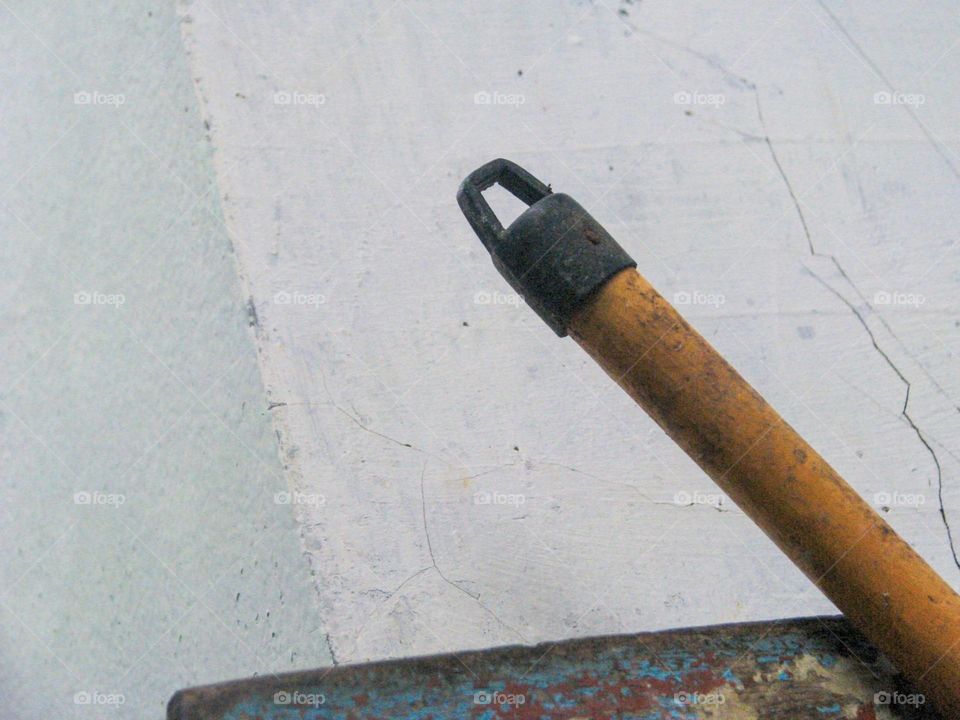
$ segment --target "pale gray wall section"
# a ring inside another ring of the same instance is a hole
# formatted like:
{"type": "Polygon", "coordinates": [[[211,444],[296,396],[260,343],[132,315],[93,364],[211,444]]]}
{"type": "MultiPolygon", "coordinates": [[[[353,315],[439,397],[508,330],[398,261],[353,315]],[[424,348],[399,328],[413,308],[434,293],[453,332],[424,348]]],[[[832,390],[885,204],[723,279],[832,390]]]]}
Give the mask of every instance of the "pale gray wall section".
{"type": "Polygon", "coordinates": [[[181,44],[179,20],[169,2],[5,3],[0,8],[0,43],[3,49],[0,151],[0,339],[4,369],[0,399],[0,527],[4,550],[0,571],[0,699],[4,717],[161,717],[171,692],[188,684],[324,664],[330,661],[290,505],[276,504],[274,496],[286,487],[254,353],[253,336],[211,169],[210,148],[181,44]],[[123,694],[120,710],[74,704],[74,693],[123,694]],[[74,92],[124,94],[123,105],[97,104],[75,104],[74,92]],[[123,495],[122,506],[77,504],[74,495],[81,492],[123,495]],[[75,293],[120,294],[124,304],[75,304],[75,293]]]}

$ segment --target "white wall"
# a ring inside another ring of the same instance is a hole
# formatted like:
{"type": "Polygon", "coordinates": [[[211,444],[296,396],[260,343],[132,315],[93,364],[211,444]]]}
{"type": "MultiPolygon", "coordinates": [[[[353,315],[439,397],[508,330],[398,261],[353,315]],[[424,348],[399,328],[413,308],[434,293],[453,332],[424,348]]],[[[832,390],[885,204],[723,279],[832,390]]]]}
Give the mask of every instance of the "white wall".
{"type": "Polygon", "coordinates": [[[228,222],[261,324],[257,347],[296,487],[328,498],[325,507],[301,507],[300,518],[335,656],[350,660],[593,634],[832,612],[832,608],[735,507],[676,504],[675,495],[714,494],[712,483],[569,341],[558,341],[528,308],[475,303],[476,293],[508,292],[454,203],[457,184],[468,172],[492,157],[510,157],[583,203],[638,260],[640,270],[668,297],[683,291],[724,297],[724,304],[686,306],[686,315],[863,494],[883,506],[885,492],[921,495],[922,506],[893,506],[886,517],[953,583],[960,579],[939,511],[939,483],[948,520],[959,512],[956,221],[958,186],[955,127],[958,18],[947,6],[884,4],[485,2],[442,4],[406,0],[374,3],[185,3],[187,41],[214,141],[228,222]],[[475,506],[477,491],[524,495],[523,506],[475,506]],[[885,104],[877,92],[923,95],[923,105],[885,104]],[[921,305],[881,304],[893,292],[923,295],[921,305]],[[477,92],[499,93],[491,104],[476,104],[477,92]]]}

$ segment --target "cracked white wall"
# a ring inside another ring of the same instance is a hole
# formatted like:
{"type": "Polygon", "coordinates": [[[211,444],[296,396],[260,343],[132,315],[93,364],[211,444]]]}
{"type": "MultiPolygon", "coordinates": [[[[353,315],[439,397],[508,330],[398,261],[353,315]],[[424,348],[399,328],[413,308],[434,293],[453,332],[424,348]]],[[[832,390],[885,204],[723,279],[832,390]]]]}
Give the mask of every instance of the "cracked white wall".
{"type": "Polygon", "coordinates": [[[340,661],[605,633],[833,612],[833,608],[669,440],[569,341],[558,341],[529,309],[515,304],[455,205],[456,186],[468,172],[492,157],[510,157],[586,206],[638,260],[640,270],[669,298],[688,292],[685,315],[831,462],[954,585],[960,577],[944,523],[960,516],[960,476],[956,209],[959,196],[956,132],[959,18],[945,7],[894,3],[816,4],[569,2],[435,4],[406,0],[362,5],[342,1],[311,9],[296,3],[184,3],[187,44],[213,137],[229,223],[256,313],[261,364],[296,488],[326,501],[297,508],[332,649],[340,661]],[[499,493],[497,502],[475,505],[476,493],[499,493]]]}
{"type": "MultiPolygon", "coordinates": [[[[571,341],[560,341],[509,293],[453,202],[459,179],[491,156],[510,156],[587,206],[638,260],[642,272],[669,297],[690,298],[685,314],[955,586],[960,578],[947,529],[960,515],[956,210],[960,162],[955,134],[958,18],[945,10],[888,3],[696,4],[578,2],[433,4],[403,0],[392,5],[183,3],[178,21],[170,4],[3,6],[8,50],[0,221],[5,232],[4,331],[8,375],[1,390],[2,530],[12,549],[0,570],[0,651],[6,668],[0,696],[25,716],[87,717],[75,691],[121,692],[128,699],[117,716],[159,715],[170,692],[182,685],[326,663],[329,643],[338,662],[592,634],[829,612],[831,607],[571,341]],[[92,514],[74,504],[74,491],[122,493],[123,512],[92,514]],[[74,291],[124,293],[123,308],[74,305],[74,291]],[[122,92],[123,108],[77,105],[77,91],[122,92]],[[273,501],[288,484],[297,490],[292,508],[273,501]],[[255,320],[262,395],[247,319],[255,320]],[[237,287],[231,241],[238,252],[244,293],[237,287]],[[220,222],[219,191],[232,239],[220,222]]],[[[494,197],[505,216],[519,208],[494,197]]]]}
{"type": "Polygon", "coordinates": [[[530,310],[514,302],[454,203],[457,184],[471,169],[496,156],[510,157],[584,204],[638,260],[640,270],[668,297],[691,298],[684,314],[861,493],[954,585],[960,578],[944,522],[960,523],[960,477],[956,209],[959,192],[956,129],[959,18],[947,8],[928,4],[572,2],[402,2],[250,5],[214,1],[183,4],[184,33],[214,145],[226,213],[256,315],[261,367],[295,487],[304,494],[297,512],[332,650],[340,661],[596,634],[832,612],[830,605],[571,341],[558,341],[530,310]],[[475,504],[477,493],[497,493],[495,502],[475,504]]]}

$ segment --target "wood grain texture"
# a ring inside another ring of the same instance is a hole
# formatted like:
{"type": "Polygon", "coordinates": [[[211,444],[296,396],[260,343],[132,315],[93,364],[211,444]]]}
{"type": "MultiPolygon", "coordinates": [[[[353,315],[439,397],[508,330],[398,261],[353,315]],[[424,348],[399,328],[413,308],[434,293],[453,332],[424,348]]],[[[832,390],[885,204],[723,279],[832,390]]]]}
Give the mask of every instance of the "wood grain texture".
{"type": "Polygon", "coordinates": [[[960,714],[960,597],[716,351],[634,268],[619,272],[572,318],[569,334],[662,427],[810,578],[948,717],[960,714]]]}

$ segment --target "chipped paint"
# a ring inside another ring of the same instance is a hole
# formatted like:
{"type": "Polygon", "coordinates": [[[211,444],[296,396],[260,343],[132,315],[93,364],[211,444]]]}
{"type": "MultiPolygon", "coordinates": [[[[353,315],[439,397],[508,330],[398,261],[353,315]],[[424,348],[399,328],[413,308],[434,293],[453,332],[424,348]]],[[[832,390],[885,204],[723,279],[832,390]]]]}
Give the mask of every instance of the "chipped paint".
{"type": "Polygon", "coordinates": [[[737,718],[741,720],[860,720],[895,717],[877,713],[872,703],[877,692],[891,692],[895,684],[888,664],[840,617],[726,626],[630,636],[618,636],[352,666],[345,666],[277,678],[262,678],[184,691],[171,701],[169,720],[290,720],[406,718],[457,718],[526,720],[625,717],[647,720],[692,720],[696,718],[737,718]],[[292,697],[323,698],[323,704],[311,707],[276,701],[292,697]]]}

